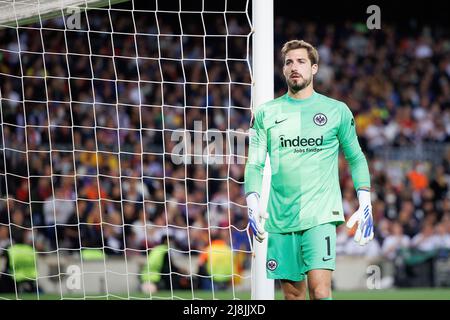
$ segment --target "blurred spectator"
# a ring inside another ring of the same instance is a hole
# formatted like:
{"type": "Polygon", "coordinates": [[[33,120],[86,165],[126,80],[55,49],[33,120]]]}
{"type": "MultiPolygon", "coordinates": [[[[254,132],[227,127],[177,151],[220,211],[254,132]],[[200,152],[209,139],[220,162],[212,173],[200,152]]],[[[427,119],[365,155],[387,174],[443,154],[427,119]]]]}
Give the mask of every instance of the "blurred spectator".
{"type": "Polygon", "coordinates": [[[449,194],[448,195],[449,188],[447,179],[445,174],[445,170],[444,166],[440,165],[439,165],[435,168],[433,180],[431,180],[430,187],[433,190],[434,194],[434,199],[440,202],[446,198],[449,194]]]}
{"type": "Polygon", "coordinates": [[[183,268],[180,268],[174,261],[178,260],[172,254],[178,249],[176,240],[170,236],[162,236],[160,244],[149,250],[146,263],[143,266],[141,272],[141,291],[150,294],[157,292],[159,290],[175,290],[192,288],[189,278],[189,272],[183,268]]]}
{"type": "Polygon", "coordinates": [[[424,190],[428,185],[428,179],[426,175],[425,176],[425,171],[424,164],[422,163],[418,163],[414,166],[416,167],[408,173],[408,177],[410,182],[412,186],[413,191],[417,191],[420,192],[424,190]]]}
{"type": "Polygon", "coordinates": [[[448,227],[448,222],[442,222],[438,224],[437,224],[435,228],[436,228],[436,236],[435,234],[437,244],[436,247],[440,249],[450,250],[450,233],[448,227]]]}
{"type": "Polygon", "coordinates": [[[69,218],[75,210],[74,202],[66,198],[62,189],[59,188],[55,190],[55,197],[51,196],[46,199],[43,210],[44,214],[45,222],[47,226],[51,226],[55,224],[66,224],[69,218]]]}
{"type": "Polygon", "coordinates": [[[409,249],[411,239],[403,233],[403,227],[399,222],[395,221],[391,223],[391,234],[385,238],[381,249],[383,256],[389,260],[393,261],[396,257],[400,249],[409,249]]]}
{"type": "Polygon", "coordinates": [[[9,246],[10,242],[9,232],[8,227],[4,225],[0,225],[0,251],[1,251],[9,246]]]}
{"type": "Polygon", "coordinates": [[[430,223],[425,223],[422,228],[420,232],[414,236],[411,240],[411,247],[419,250],[425,252],[436,250],[440,246],[439,239],[435,236],[433,225],[430,223]]]}
{"type": "Polygon", "coordinates": [[[21,233],[21,238],[16,236],[15,241],[8,246],[5,250],[0,251],[0,254],[6,258],[6,262],[0,276],[0,292],[9,292],[13,293],[17,291],[19,293],[27,292],[30,293],[36,293],[37,287],[37,274],[36,251],[33,244],[33,237],[31,229],[21,233]]]}
{"type": "Polygon", "coordinates": [[[415,215],[414,214],[414,207],[413,202],[409,200],[407,201],[402,202],[401,208],[398,216],[398,220],[399,222],[402,226],[404,233],[410,237],[412,237],[418,233],[420,226],[419,227],[419,222],[415,215]]]}
{"type": "Polygon", "coordinates": [[[233,277],[234,260],[232,250],[226,240],[228,231],[225,229],[220,230],[211,230],[211,244],[204,249],[198,260],[200,281],[200,288],[207,290],[211,290],[213,288],[218,290],[225,289],[230,285],[233,277]]]}

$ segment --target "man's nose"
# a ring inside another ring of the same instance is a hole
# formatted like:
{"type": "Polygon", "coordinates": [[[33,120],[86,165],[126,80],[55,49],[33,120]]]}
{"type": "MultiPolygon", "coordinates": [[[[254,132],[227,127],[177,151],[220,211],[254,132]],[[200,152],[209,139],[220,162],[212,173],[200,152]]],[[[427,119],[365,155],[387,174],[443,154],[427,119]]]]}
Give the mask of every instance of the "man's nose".
{"type": "Polygon", "coordinates": [[[299,67],[299,64],[295,62],[293,62],[291,66],[291,71],[297,71],[299,67]]]}

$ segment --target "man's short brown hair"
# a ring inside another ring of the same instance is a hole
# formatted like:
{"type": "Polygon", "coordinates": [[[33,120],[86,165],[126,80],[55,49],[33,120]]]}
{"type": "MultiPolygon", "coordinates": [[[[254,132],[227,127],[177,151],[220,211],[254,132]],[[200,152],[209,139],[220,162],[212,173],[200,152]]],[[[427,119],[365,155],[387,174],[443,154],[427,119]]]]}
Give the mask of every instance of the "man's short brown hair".
{"type": "Polygon", "coordinates": [[[311,65],[318,64],[319,60],[319,55],[317,50],[309,43],[302,40],[293,40],[286,42],[281,50],[281,51],[283,62],[283,64],[287,53],[292,50],[298,49],[302,49],[302,48],[307,50],[308,56],[311,62],[311,65]]]}

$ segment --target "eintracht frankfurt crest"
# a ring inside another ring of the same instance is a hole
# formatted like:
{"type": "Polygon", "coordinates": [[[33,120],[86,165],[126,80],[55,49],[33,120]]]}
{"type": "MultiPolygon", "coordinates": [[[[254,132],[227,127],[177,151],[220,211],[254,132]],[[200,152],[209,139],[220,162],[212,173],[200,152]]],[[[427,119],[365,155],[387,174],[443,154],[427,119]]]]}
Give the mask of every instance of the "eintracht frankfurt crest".
{"type": "Polygon", "coordinates": [[[323,114],[321,113],[319,113],[315,115],[313,119],[315,124],[319,126],[323,126],[324,125],[327,123],[327,117],[323,114]]]}

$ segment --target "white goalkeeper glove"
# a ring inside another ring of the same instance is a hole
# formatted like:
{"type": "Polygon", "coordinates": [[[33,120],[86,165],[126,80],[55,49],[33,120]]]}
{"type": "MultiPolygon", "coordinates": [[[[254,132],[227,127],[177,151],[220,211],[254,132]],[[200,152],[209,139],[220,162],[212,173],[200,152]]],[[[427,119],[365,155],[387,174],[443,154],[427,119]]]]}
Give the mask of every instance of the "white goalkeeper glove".
{"type": "Polygon", "coordinates": [[[346,224],[348,228],[352,228],[357,221],[359,223],[354,236],[354,240],[362,246],[366,244],[373,239],[374,235],[373,227],[373,223],[372,208],[370,196],[370,191],[366,190],[358,190],[357,194],[359,202],[359,207],[357,211],[352,215],[346,224]]]}
{"type": "Polygon", "coordinates": [[[267,214],[262,212],[260,209],[259,195],[255,192],[251,192],[253,193],[248,194],[246,198],[248,209],[248,214],[250,227],[252,230],[255,237],[258,242],[262,242],[266,236],[266,232],[264,229],[265,220],[268,218],[267,214]]]}

